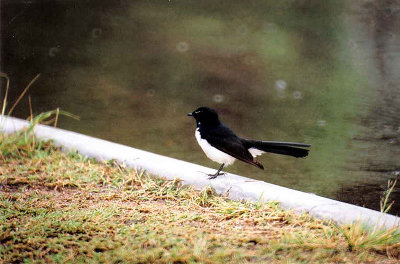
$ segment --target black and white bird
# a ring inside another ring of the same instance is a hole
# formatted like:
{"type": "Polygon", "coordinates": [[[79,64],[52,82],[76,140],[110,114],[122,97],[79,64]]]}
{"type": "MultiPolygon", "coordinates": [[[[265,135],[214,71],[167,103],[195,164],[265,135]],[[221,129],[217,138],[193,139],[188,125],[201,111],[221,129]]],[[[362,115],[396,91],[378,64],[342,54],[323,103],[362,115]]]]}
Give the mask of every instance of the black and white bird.
{"type": "Polygon", "coordinates": [[[220,121],[216,111],[208,107],[201,107],[187,115],[195,118],[197,126],[195,133],[196,139],[208,158],[222,164],[215,174],[210,174],[208,179],[214,179],[220,175],[224,175],[221,172],[224,166],[231,165],[237,159],[255,166],[261,169],[264,169],[263,165],[254,158],[266,152],[297,157],[307,157],[309,149],[304,149],[312,146],[310,144],[287,142],[250,140],[238,137],[234,132],[220,121]]]}

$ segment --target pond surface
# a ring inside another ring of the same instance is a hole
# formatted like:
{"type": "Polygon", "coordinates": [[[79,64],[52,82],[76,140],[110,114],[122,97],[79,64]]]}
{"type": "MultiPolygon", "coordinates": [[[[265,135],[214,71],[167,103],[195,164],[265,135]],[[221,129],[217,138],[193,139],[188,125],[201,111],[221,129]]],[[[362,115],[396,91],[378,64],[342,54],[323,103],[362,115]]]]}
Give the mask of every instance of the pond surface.
{"type": "MultiPolygon", "coordinates": [[[[80,116],[81,121],[65,118],[60,119],[59,127],[203,165],[217,168],[218,164],[209,161],[199,147],[194,136],[195,122],[185,114],[204,104],[215,108],[223,121],[241,136],[254,139],[304,142],[312,144],[310,156],[304,160],[270,154],[258,158],[265,167],[264,171],[240,162],[228,167],[227,171],[276,184],[376,209],[388,180],[396,178],[400,173],[400,1],[323,1],[310,4],[305,1],[256,1],[249,3],[242,2],[188,1],[122,1],[6,1],[2,3],[2,46],[1,71],[7,73],[11,80],[10,105],[14,102],[26,85],[40,72],[40,77],[29,91],[34,113],[60,108],[80,116]]],[[[12,114],[25,119],[30,113],[27,95],[12,114]]],[[[390,212],[400,214],[400,193],[397,186],[391,197],[399,202],[394,204],[390,212]]],[[[4,97],[4,81],[0,93],[4,97]]]]}

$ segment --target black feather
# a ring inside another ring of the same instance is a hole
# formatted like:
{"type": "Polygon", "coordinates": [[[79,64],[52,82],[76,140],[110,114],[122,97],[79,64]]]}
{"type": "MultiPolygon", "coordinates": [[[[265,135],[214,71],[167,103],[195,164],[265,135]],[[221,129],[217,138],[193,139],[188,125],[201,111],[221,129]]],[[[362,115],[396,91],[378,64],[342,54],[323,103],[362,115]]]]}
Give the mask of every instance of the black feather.
{"type": "Polygon", "coordinates": [[[202,139],[206,139],[208,143],[219,150],[232,156],[237,159],[255,166],[261,169],[264,169],[263,165],[256,160],[251,154],[245,146],[242,139],[237,136],[233,131],[223,124],[219,122],[219,125],[212,127],[205,125],[200,126],[199,131],[202,139]]]}
{"type": "Polygon", "coordinates": [[[300,148],[301,147],[308,147],[312,146],[308,144],[289,142],[266,141],[249,140],[243,139],[244,145],[248,148],[255,148],[259,150],[271,153],[286,155],[291,156],[298,158],[301,157],[305,157],[307,156],[309,151],[308,149],[300,148]]]}

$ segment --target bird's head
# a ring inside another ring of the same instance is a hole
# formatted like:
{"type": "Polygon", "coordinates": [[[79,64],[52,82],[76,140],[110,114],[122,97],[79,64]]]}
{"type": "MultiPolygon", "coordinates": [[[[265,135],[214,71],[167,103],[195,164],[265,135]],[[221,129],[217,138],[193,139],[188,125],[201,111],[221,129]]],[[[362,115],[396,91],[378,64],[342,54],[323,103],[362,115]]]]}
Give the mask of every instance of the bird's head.
{"type": "Polygon", "coordinates": [[[190,116],[194,117],[198,125],[202,124],[207,125],[218,124],[220,123],[217,112],[214,110],[208,107],[201,107],[190,113],[187,115],[190,116]]]}

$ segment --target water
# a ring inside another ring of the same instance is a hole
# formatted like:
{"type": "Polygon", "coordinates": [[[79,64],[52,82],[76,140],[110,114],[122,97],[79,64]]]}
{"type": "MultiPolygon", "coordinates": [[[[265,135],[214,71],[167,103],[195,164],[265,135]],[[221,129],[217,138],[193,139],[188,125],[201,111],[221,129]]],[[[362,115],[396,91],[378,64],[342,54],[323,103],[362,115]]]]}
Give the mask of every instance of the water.
{"type": "MultiPolygon", "coordinates": [[[[218,164],[208,161],[194,138],[195,122],[185,115],[199,106],[206,105],[217,109],[223,121],[241,136],[256,139],[305,142],[313,144],[310,155],[306,160],[274,155],[265,155],[258,160],[266,167],[264,171],[240,162],[228,167],[227,171],[288,187],[377,209],[388,180],[395,178],[400,170],[399,67],[399,3],[395,1],[334,1],[309,4],[305,1],[255,1],[250,3],[202,1],[121,1],[7,1],[3,4],[2,21],[2,68],[11,78],[10,104],[37,73],[42,75],[29,92],[34,113],[38,113],[59,107],[80,116],[80,121],[64,118],[60,119],[60,127],[203,165],[217,168],[218,164]]],[[[30,114],[27,95],[13,114],[25,118],[30,114]]],[[[400,194],[397,187],[391,197],[400,201],[400,194]]],[[[398,215],[400,207],[395,204],[390,212],[398,215]]],[[[4,82],[0,92],[4,95],[4,82]]]]}

